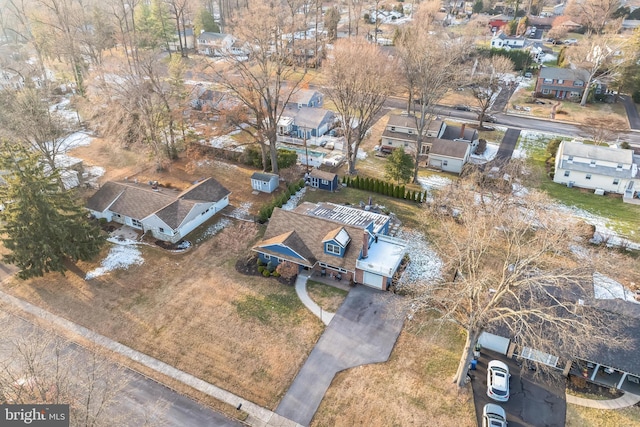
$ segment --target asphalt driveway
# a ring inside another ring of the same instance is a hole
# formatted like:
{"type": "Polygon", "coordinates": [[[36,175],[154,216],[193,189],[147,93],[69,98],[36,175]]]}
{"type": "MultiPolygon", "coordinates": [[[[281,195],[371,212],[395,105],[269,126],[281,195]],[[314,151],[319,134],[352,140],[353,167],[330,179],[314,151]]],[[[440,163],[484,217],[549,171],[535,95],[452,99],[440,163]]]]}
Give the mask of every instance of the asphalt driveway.
{"type": "Polygon", "coordinates": [[[277,408],[276,413],[305,426],[310,423],[336,373],[343,370],[361,365],[387,361],[403,326],[404,318],[404,311],[400,309],[397,304],[399,297],[391,293],[379,291],[363,286],[357,286],[351,290],[311,353],[277,408]]]}
{"type": "Polygon", "coordinates": [[[515,148],[520,135],[521,130],[510,128],[508,128],[504,135],[496,156],[496,161],[501,162],[506,162],[511,159],[513,152],[515,148]]]}
{"type": "Polygon", "coordinates": [[[566,405],[564,388],[560,383],[546,382],[539,379],[533,380],[530,372],[526,371],[521,376],[521,369],[514,359],[508,359],[503,355],[488,351],[483,351],[478,362],[477,371],[470,371],[474,377],[472,383],[476,413],[479,425],[481,425],[482,410],[486,403],[496,403],[503,407],[507,414],[507,420],[509,427],[565,427],[566,405]],[[486,370],[488,362],[495,359],[500,360],[507,364],[511,373],[510,386],[510,398],[508,402],[495,402],[487,396],[487,377],[486,370]]]}
{"type": "Polygon", "coordinates": [[[640,130],[640,115],[639,115],[635,104],[631,96],[627,95],[623,95],[619,97],[623,101],[627,115],[630,127],[633,130],[640,130]]]}

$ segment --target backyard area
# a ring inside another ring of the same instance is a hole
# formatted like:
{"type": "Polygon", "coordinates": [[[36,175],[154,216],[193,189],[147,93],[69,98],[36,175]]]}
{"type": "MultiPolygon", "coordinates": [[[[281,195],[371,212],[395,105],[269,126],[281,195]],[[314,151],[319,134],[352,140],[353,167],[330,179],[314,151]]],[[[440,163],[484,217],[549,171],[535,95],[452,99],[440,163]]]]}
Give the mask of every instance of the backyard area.
{"type": "Polygon", "coordinates": [[[640,406],[637,405],[632,407],[615,410],[604,410],[589,408],[568,404],[567,406],[566,427],[609,427],[632,426],[640,425],[640,406]]]}

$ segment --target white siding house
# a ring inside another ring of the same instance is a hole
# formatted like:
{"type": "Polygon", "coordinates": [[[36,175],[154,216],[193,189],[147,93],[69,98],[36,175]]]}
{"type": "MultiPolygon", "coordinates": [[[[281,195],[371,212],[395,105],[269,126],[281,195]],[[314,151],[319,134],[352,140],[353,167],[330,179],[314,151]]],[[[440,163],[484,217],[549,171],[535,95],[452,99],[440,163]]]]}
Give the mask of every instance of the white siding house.
{"type": "MultiPolygon", "coordinates": [[[[625,194],[625,190],[634,186],[634,181],[638,181],[638,158],[634,159],[633,150],[584,144],[577,142],[563,141],[559,146],[555,162],[554,182],[566,185],[595,190],[601,192],[608,192],[620,194],[625,194]]],[[[640,183],[635,183],[636,189],[640,183]]]]}
{"type": "Polygon", "coordinates": [[[491,41],[491,47],[499,49],[508,48],[520,48],[524,47],[525,43],[524,37],[515,37],[506,35],[503,31],[498,31],[493,37],[491,41]]]}
{"type": "Polygon", "coordinates": [[[464,141],[450,140],[435,139],[432,143],[428,158],[428,167],[441,170],[446,172],[450,172],[460,174],[464,165],[467,161],[470,154],[471,146],[468,142],[464,141]]]}
{"type": "Polygon", "coordinates": [[[183,192],[126,181],[122,182],[106,182],[88,201],[86,207],[95,217],[127,225],[150,234],[156,239],[174,243],[178,242],[197,227],[228,205],[230,192],[211,177],[192,186],[183,192]]]}

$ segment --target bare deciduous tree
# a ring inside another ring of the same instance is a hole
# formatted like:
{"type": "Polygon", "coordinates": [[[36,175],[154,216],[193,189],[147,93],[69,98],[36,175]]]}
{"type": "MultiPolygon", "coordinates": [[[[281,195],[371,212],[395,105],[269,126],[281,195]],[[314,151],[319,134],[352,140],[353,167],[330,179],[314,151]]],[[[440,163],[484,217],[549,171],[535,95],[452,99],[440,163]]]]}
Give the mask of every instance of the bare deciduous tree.
{"type": "Polygon", "coordinates": [[[611,333],[606,315],[591,306],[589,295],[593,295],[592,270],[577,259],[570,247],[575,243],[575,225],[559,212],[549,208],[549,200],[545,195],[532,191],[517,195],[512,193],[512,185],[517,183],[518,172],[512,168],[492,177],[472,177],[474,192],[467,181],[452,185],[435,195],[428,208],[429,224],[438,223],[438,227],[428,227],[445,265],[443,280],[435,283],[419,283],[408,288],[414,309],[435,311],[443,322],[453,322],[466,332],[466,339],[454,381],[460,386],[464,385],[474,346],[483,331],[498,329],[507,332],[516,344],[569,359],[594,344],[610,341],[611,333]]]}
{"type": "Polygon", "coordinates": [[[602,33],[610,21],[613,14],[620,6],[620,0],[584,0],[571,2],[565,14],[576,18],[591,32],[598,34],[602,33]]]}
{"type": "Polygon", "coordinates": [[[286,37],[282,37],[287,28],[287,12],[280,5],[263,3],[256,0],[231,23],[234,34],[247,52],[246,56],[229,51],[221,53],[226,61],[214,71],[216,82],[221,85],[244,105],[250,116],[251,129],[246,128],[261,148],[263,156],[263,164],[266,168],[268,155],[274,173],[278,173],[277,158],[277,128],[286,104],[299,87],[305,76],[304,72],[296,74],[292,66],[293,62],[292,52],[287,47],[286,37]]]}
{"type": "Polygon", "coordinates": [[[358,150],[367,133],[376,120],[378,114],[392,89],[393,75],[394,66],[391,58],[378,47],[361,38],[352,38],[345,40],[340,40],[335,44],[333,61],[330,65],[328,71],[329,87],[326,92],[333,102],[342,122],[345,140],[349,175],[355,173],[358,150]]]}
{"type": "Polygon", "coordinates": [[[431,31],[434,16],[431,9],[424,7],[419,10],[416,17],[408,27],[401,31],[396,41],[398,55],[400,59],[400,67],[408,94],[407,112],[410,113],[414,102],[417,104],[415,117],[417,134],[416,139],[416,149],[413,176],[413,183],[417,182],[419,162],[419,157],[423,152],[423,142],[434,115],[434,111],[438,103],[446,94],[450,90],[459,84],[462,73],[461,64],[470,44],[465,43],[462,39],[455,41],[431,31]]]}
{"type": "Polygon", "coordinates": [[[626,121],[619,118],[599,115],[590,115],[586,119],[581,127],[581,129],[589,136],[587,137],[597,145],[605,144],[617,141],[620,131],[628,128],[626,121]]]}
{"type": "Polygon", "coordinates": [[[495,98],[502,89],[501,84],[504,75],[513,71],[514,66],[512,61],[506,57],[496,55],[490,58],[482,58],[478,59],[474,67],[474,71],[470,77],[472,93],[480,109],[479,116],[479,127],[482,128],[485,115],[492,104],[495,98]]]}
{"type": "Polygon", "coordinates": [[[572,65],[587,72],[587,78],[584,84],[584,89],[580,104],[585,107],[590,94],[591,88],[596,79],[612,79],[616,74],[623,63],[622,61],[617,61],[616,57],[619,53],[624,43],[624,41],[612,35],[593,35],[580,41],[579,45],[568,48],[566,52],[566,57],[572,65]]]}

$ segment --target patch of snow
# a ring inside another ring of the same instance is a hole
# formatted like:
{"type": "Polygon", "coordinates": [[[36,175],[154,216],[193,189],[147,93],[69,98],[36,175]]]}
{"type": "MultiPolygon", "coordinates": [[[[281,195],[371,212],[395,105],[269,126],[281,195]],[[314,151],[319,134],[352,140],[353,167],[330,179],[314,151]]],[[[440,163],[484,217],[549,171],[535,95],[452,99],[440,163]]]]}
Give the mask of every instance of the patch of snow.
{"type": "Polygon", "coordinates": [[[92,136],[84,132],[76,132],[67,136],[61,143],[59,149],[61,153],[65,153],[75,148],[82,146],[86,146],[90,145],[93,140],[92,136]]]}
{"type": "Polygon", "coordinates": [[[111,248],[106,258],[101,262],[101,266],[87,273],[84,280],[89,280],[103,275],[111,271],[118,269],[127,269],[133,265],[140,265],[144,263],[144,260],[141,253],[134,244],[127,242],[119,242],[111,248]]]}
{"type": "Polygon", "coordinates": [[[252,206],[252,202],[243,202],[240,206],[235,208],[228,216],[230,217],[242,219],[250,215],[249,211],[252,206]]]}
{"type": "Polygon", "coordinates": [[[226,218],[221,218],[220,220],[208,227],[202,235],[198,239],[195,243],[200,243],[204,241],[213,236],[226,227],[232,223],[232,221],[226,218]]]}
{"type": "Polygon", "coordinates": [[[640,303],[635,299],[633,291],[626,288],[618,282],[598,272],[594,272],[593,276],[594,292],[595,299],[620,299],[636,303],[640,303]]]}
{"type": "Polygon", "coordinates": [[[358,150],[357,157],[357,159],[362,160],[367,158],[368,157],[368,153],[366,151],[362,150],[358,150]]]}
{"type": "Polygon", "coordinates": [[[449,178],[437,175],[430,175],[426,177],[419,177],[418,180],[419,183],[424,190],[440,189],[448,186],[452,182],[449,178]]]}
{"type": "Polygon", "coordinates": [[[401,230],[397,237],[403,240],[407,243],[407,252],[410,257],[410,262],[404,272],[400,281],[400,285],[406,285],[422,281],[433,281],[441,278],[441,271],[443,266],[443,262],[427,241],[422,233],[412,230],[401,230]]]}
{"type": "MultiPolygon", "coordinates": [[[[233,139],[230,135],[222,135],[220,136],[214,137],[207,141],[200,141],[202,144],[217,148],[240,152],[244,151],[245,145],[239,145],[237,141],[233,139]]],[[[237,131],[238,133],[241,131],[237,131]]]]}
{"type": "Polygon", "coordinates": [[[102,167],[98,166],[86,166],[88,167],[84,167],[84,171],[91,177],[100,177],[104,175],[106,170],[102,167]]]}
{"type": "Polygon", "coordinates": [[[483,154],[471,154],[469,158],[469,162],[475,164],[483,164],[488,162],[494,159],[497,154],[499,148],[499,144],[487,143],[486,148],[483,154]]]}
{"type": "Polygon", "coordinates": [[[300,202],[305,193],[306,193],[307,187],[302,187],[298,192],[291,196],[291,197],[288,202],[283,205],[282,208],[283,210],[290,211],[296,208],[300,202]]]}

